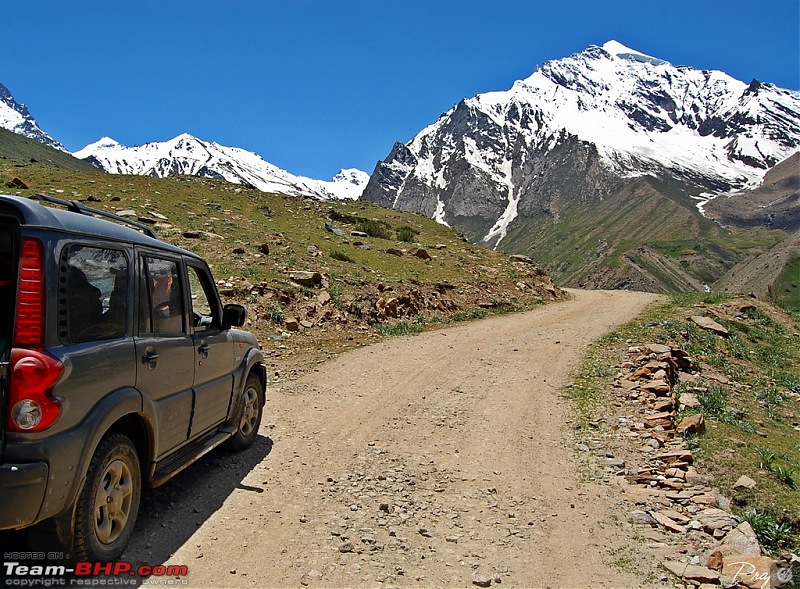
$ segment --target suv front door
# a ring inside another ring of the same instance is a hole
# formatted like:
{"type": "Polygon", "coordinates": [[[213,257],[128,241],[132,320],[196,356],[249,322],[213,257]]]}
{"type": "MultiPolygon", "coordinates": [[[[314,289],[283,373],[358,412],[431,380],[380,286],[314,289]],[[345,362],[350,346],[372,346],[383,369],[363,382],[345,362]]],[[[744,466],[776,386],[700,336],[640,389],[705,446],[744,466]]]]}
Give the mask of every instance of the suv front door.
{"type": "Polygon", "coordinates": [[[194,382],[195,404],[190,436],[193,437],[224,421],[229,411],[234,381],[233,372],[236,350],[228,329],[222,329],[222,310],[215,286],[207,269],[193,260],[187,260],[188,287],[190,295],[190,315],[195,353],[194,382]]]}

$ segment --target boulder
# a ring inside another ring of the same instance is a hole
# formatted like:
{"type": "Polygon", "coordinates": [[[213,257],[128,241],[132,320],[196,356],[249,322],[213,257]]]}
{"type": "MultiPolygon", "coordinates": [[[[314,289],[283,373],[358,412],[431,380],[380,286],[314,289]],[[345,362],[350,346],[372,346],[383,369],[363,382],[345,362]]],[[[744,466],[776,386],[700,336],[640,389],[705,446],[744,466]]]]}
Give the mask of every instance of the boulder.
{"type": "Polygon", "coordinates": [[[676,462],[684,462],[690,465],[693,461],[693,456],[691,451],[687,449],[679,449],[657,455],[656,458],[668,464],[672,464],[676,462]]]}
{"type": "Polygon", "coordinates": [[[643,385],[642,385],[641,389],[646,392],[651,392],[658,396],[665,396],[669,394],[671,390],[670,385],[666,381],[662,380],[654,380],[643,385]]]}
{"type": "Polygon", "coordinates": [[[330,232],[331,232],[340,237],[348,237],[348,233],[329,222],[325,222],[325,229],[330,232]]]}
{"type": "Polygon", "coordinates": [[[745,521],[729,532],[717,546],[714,551],[719,551],[723,556],[729,556],[735,554],[754,556],[761,556],[762,554],[758,539],[753,529],[749,523],[745,521]]]}
{"type": "Polygon", "coordinates": [[[6,183],[7,187],[11,188],[28,189],[28,185],[18,177],[14,177],[12,180],[6,183]]]}
{"type": "Polygon", "coordinates": [[[317,299],[317,303],[319,306],[323,306],[327,304],[331,301],[331,297],[329,293],[327,291],[323,291],[318,295],[317,299]]]}
{"type": "Polygon", "coordinates": [[[654,343],[644,344],[643,349],[646,351],[660,355],[661,354],[672,353],[672,348],[668,346],[661,344],[654,343]]]}
{"type": "Polygon", "coordinates": [[[322,281],[322,276],[319,272],[305,271],[289,271],[289,278],[293,281],[303,286],[311,287],[319,285],[322,281]]]}
{"type": "Polygon", "coordinates": [[[510,256],[510,262],[519,262],[529,264],[535,264],[534,260],[527,256],[519,254],[515,254],[510,256]]]}
{"type": "Polygon", "coordinates": [[[686,532],[686,526],[680,524],[659,511],[653,511],[649,513],[659,524],[669,531],[677,533],[682,533],[686,532]]]}
{"type": "Polygon", "coordinates": [[[702,316],[693,316],[689,319],[702,329],[709,330],[721,336],[726,337],[729,335],[728,330],[722,325],[710,318],[702,316]]]}
{"type": "Polygon", "coordinates": [[[677,432],[684,435],[697,434],[703,434],[705,431],[705,421],[704,414],[700,413],[701,414],[696,414],[685,417],[681,420],[677,427],[677,432]]]}
{"type": "Polygon", "coordinates": [[[743,586],[753,589],[757,589],[777,587],[780,580],[776,561],[768,557],[743,555],[731,555],[724,557],[721,575],[721,580],[725,586],[733,586],[736,582],[739,586],[743,586]]]}
{"type": "Polygon", "coordinates": [[[737,525],[736,519],[729,513],[723,510],[716,508],[709,508],[701,510],[694,517],[702,524],[705,530],[709,533],[719,530],[726,531],[731,529],[737,525]]]}
{"type": "Polygon", "coordinates": [[[701,406],[698,396],[692,393],[682,393],[679,397],[679,404],[681,408],[695,408],[701,406]]]}
{"type": "Polygon", "coordinates": [[[411,254],[417,257],[426,261],[428,261],[432,259],[432,258],[425,249],[421,248],[419,248],[412,251],[411,254]]]}
{"type": "Polygon", "coordinates": [[[745,475],[741,475],[733,485],[733,489],[740,488],[752,488],[756,486],[756,481],[745,475]]]}

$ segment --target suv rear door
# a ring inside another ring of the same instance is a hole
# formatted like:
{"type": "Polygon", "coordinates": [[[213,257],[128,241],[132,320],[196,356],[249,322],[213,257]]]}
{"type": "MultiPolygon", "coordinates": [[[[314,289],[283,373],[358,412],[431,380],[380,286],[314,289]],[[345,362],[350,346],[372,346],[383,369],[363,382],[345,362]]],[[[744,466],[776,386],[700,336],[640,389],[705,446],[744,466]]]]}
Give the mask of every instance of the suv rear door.
{"type": "Polygon", "coordinates": [[[138,259],[138,280],[137,297],[138,321],[136,338],[137,368],[136,387],[152,404],[157,418],[155,459],[159,460],[186,441],[189,436],[193,408],[194,352],[192,339],[187,334],[186,299],[179,257],[171,258],[160,252],[144,252],[140,247],[138,259]]]}

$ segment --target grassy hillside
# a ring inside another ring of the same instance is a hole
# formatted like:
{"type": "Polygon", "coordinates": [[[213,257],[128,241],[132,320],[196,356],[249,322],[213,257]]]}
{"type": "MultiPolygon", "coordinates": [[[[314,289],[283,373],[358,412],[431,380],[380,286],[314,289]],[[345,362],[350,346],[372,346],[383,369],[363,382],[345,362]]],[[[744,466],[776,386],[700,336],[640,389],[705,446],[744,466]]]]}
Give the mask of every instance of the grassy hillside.
{"type": "Polygon", "coordinates": [[[250,327],[262,341],[281,342],[269,350],[279,364],[292,364],[303,349],[303,363],[388,333],[418,330],[427,325],[528,307],[562,296],[547,276],[533,264],[510,260],[510,256],[463,242],[452,230],[424,217],[382,208],[367,202],[322,202],[260,192],[221,181],[193,177],[155,178],[58,169],[37,163],[0,160],[0,181],[5,185],[13,176],[23,181],[27,189],[4,188],[5,193],[27,196],[43,193],[113,212],[132,211],[132,217],[152,225],[161,238],[201,254],[209,261],[225,297],[249,304],[250,327]]]}
{"type": "Polygon", "coordinates": [[[4,129],[0,127],[0,159],[12,166],[30,163],[37,163],[43,166],[68,170],[89,172],[97,171],[93,166],[66,153],[51,148],[31,139],[27,138],[4,129]]]}
{"type": "Polygon", "coordinates": [[[787,243],[788,235],[782,231],[759,228],[748,230],[727,229],[702,216],[679,192],[651,178],[640,178],[616,194],[584,209],[572,208],[558,219],[530,220],[514,228],[503,244],[508,250],[523,252],[542,264],[559,283],[570,286],[637,289],[658,292],[701,292],[709,287],[716,290],[718,281],[732,292],[750,292],[749,281],[764,284],[763,295],[782,272],[772,264],[770,271],[756,272],[753,266],[748,273],[737,272],[738,266],[771,250],[781,243],[787,243]]]}

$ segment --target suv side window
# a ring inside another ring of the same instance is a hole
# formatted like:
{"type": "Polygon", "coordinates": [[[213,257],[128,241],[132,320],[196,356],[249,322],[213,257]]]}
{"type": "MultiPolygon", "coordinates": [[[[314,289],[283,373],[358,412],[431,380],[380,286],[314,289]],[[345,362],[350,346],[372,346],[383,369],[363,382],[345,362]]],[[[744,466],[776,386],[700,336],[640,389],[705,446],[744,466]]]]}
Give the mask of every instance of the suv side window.
{"type": "Polygon", "coordinates": [[[71,344],[124,337],[126,330],[128,299],[128,261],[123,251],[114,249],[73,245],[62,249],[59,282],[59,310],[58,325],[59,337],[64,344],[71,344]]]}
{"type": "Polygon", "coordinates": [[[182,292],[179,265],[176,261],[147,256],[143,260],[144,270],[140,287],[141,300],[140,309],[140,331],[157,335],[176,335],[184,333],[184,298],[182,292]]]}
{"type": "Polygon", "coordinates": [[[210,297],[206,289],[210,287],[206,284],[209,280],[205,272],[193,266],[189,266],[188,273],[190,292],[192,324],[196,332],[206,331],[211,327],[218,327],[221,323],[221,319],[216,301],[216,297],[210,297]]]}

